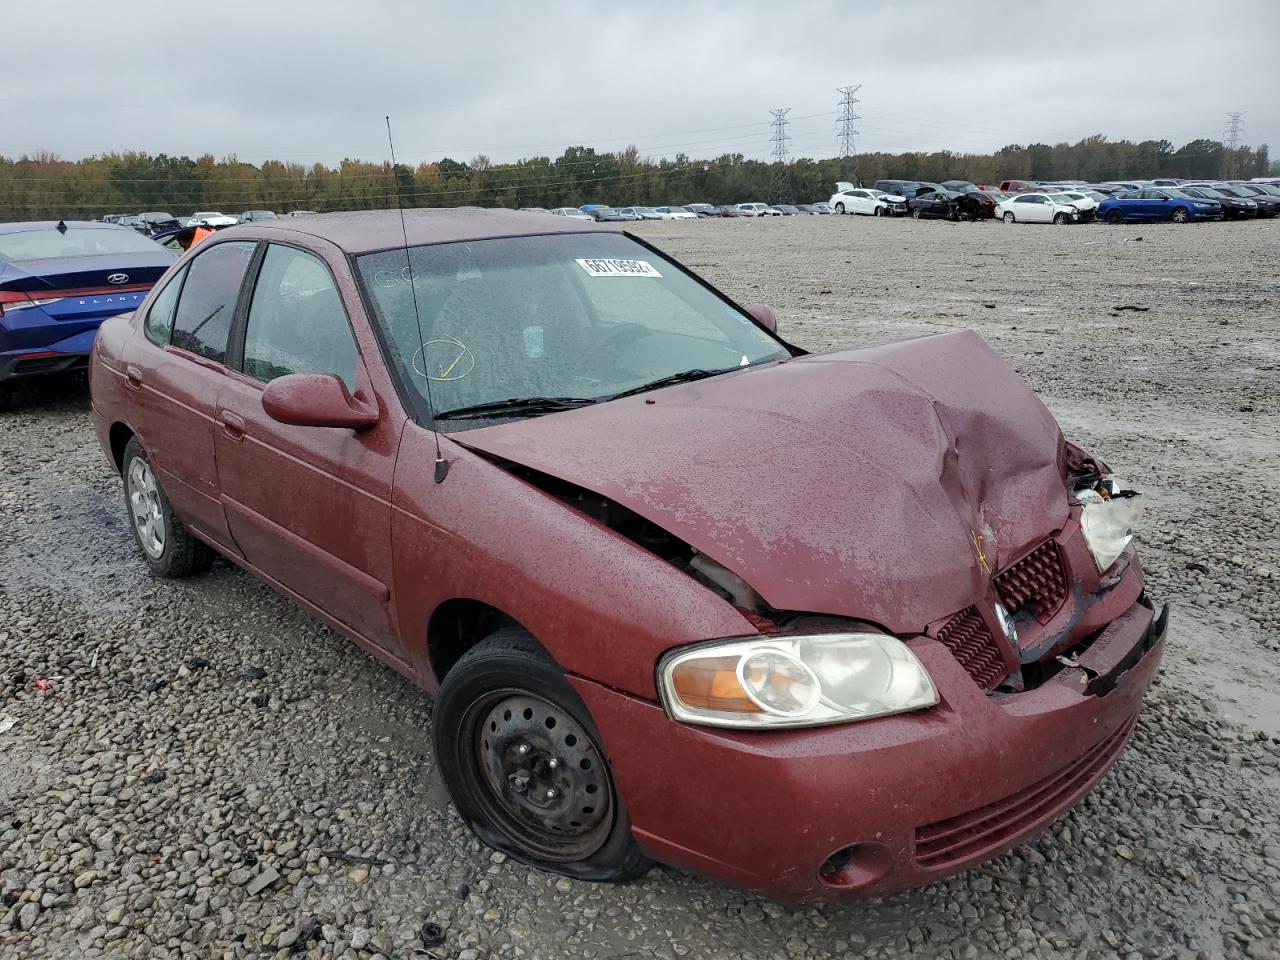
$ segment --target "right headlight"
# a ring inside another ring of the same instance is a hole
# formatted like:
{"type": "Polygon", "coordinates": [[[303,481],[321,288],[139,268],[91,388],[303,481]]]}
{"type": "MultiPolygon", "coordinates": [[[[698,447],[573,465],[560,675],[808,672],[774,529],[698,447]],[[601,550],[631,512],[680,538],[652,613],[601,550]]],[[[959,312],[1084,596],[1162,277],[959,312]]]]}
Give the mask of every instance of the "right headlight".
{"type": "Polygon", "coordinates": [[[817,726],[889,715],[932,706],[938,702],[937,690],[927,672],[912,652],[897,638],[871,633],[840,633],[790,636],[766,636],[701,644],[668,653],[658,665],[658,684],[663,704],[670,716],[681,721],[720,727],[761,728],[817,726]]]}
{"type": "Polygon", "coordinates": [[[1076,497],[1083,507],[1081,520],[1082,530],[1100,573],[1106,571],[1121,555],[1132,539],[1133,530],[1142,514],[1140,495],[1137,491],[1124,489],[1121,483],[1113,478],[1106,478],[1093,487],[1076,490],[1076,497]]]}

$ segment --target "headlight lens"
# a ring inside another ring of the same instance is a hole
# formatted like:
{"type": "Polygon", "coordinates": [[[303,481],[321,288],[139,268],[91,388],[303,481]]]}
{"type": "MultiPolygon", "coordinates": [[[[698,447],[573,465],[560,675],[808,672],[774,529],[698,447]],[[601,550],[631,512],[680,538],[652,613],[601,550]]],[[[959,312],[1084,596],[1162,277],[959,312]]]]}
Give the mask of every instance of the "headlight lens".
{"type": "Polygon", "coordinates": [[[1077,499],[1083,504],[1081,523],[1084,534],[1100,573],[1112,566],[1132,540],[1133,529],[1141,517],[1142,507],[1140,496],[1136,491],[1124,489],[1123,484],[1113,478],[1100,481],[1096,487],[1076,490],[1077,499]]]}
{"type": "Polygon", "coordinates": [[[677,720],[720,727],[751,728],[815,726],[888,715],[933,706],[939,698],[931,678],[907,646],[895,638],[870,632],[766,637],[710,643],[675,651],[663,658],[658,669],[660,695],[669,714],[677,720]]]}

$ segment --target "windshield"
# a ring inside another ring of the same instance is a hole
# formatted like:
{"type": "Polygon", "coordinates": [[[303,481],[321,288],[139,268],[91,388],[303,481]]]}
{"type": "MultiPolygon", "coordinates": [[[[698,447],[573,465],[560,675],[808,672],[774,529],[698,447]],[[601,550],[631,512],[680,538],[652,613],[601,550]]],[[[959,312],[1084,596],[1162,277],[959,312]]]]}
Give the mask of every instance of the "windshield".
{"type": "Polygon", "coordinates": [[[360,256],[356,262],[385,338],[404,381],[425,401],[430,377],[430,399],[437,414],[511,399],[543,397],[600,400],[688,370],[725,371],[790,355],[784,346],[749,318],[673,264],[620,233],[587,233],[507,238],[414,247],[411,252],[413,291],[403,248],[360,256]],[[415,291],[420,315],[421,338],[412,300],[415,291]]]}
{"type": "Polygon", "coordinates": [[[68,227],[65,234],[51,227],[47,229],[0,234],[0,259],[17,262],[66,257],[97,256],[117,256],[125,254],[148,254],[156,257],[161,251],[155,242],[133,230],[125,228],[84,228],[68,227]]]}
{"type": "Polygon", "coordinates": [[[1249,196],[1246,192],[1238,190],[1234,188],[1226,186],[1219,186],[1212,189],[1222,194],[1229,196],[1240,198],[1249,196]]]}

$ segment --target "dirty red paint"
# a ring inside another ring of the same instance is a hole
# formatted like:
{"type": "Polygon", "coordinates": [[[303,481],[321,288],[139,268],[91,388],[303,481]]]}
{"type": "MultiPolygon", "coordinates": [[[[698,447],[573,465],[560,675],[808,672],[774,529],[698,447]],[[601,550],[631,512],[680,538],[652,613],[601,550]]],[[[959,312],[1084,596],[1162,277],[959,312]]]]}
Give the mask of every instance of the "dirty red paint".
{"type": "MultiPolygon", "coordinates": [[[[155,293],[134,317],[105,322],[93,351],[93,407],[103,448],[117,461],[128,435],[141,441],[176,512],[195,534],[420,684],[435,691],[446,638],[430,633],[431,618],[458,600],[486,604],[528,629],[564,669],[596,721],[640,847],[657,858],[778,896],[804,898],[892,890],[940,877],[1005,850],[1044,827],[1086,791],[1119,755],[1163,651],[1165,620],[1155,621],[1133,547],[1103,576],[1097,573],[1068,493],[1067,473],[1080,459],[1036,395],[971,331],[782,362],[544,417],[437,435],[402,402],[347,256],[399,244],[399,222],[385,215],[234,228],[213,237],[181,262],[231,240],[276,240],[312,251],[330,267],[361,352],[352,409],[376,412],[376,423],[360,431],[284,424],[263,409],[264,385],[232,368],[147,339],[141,326],[155,293]],[[781,611],[870,624],[903,638],[930,672],[942,700],[924,712],[808,730],[735,732],[676,723],[659,706],[654,672],[662,653],[689,643],[779,628],[781,611]],[[762,595],[771,611],[740,610],[673,565],[516,474],[513,463],[614,501],[731,570],[762,595]],[[991,645],[965,670],[949,623],[972,608],[965,642],[991,645]],[[1005,641],[993,605],[1001,596],[1016,606],[1017,646],[1005,641]],[[852,847],[851,859],[824,877],[819,869],[835,852],[852,847]],[[1058,669],[1057,655],[1083,646],[1078,665],[1058,669]],[[449,468],[445,482],[435,482],[436,443],[449,468]],[[1033,602],[1059,576],[1051,605],[1033,602]]],[[[408,217],[410,243],[601,229],[596,225],[498,213],[408,217]]]]}

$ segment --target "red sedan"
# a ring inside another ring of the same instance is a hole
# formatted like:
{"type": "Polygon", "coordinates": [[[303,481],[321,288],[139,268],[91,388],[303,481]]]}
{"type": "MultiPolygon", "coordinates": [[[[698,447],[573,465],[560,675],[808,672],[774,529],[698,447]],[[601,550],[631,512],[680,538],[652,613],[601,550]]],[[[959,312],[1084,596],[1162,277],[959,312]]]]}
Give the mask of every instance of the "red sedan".
{"type": "Polygon", "coordinates": [[[1139,498],[1064,437],[1036,395],[974,333],[960,332],[867,349],[812,356],[780,339],[768,308],[740,306],[649,245],[605,225],[498,210],[409,211],[403,239],[395,211],[264,222],[220,231],[177,262],[134,315],[105,322],[91,358],[93,404],[102,445],[120,474],[141,557],[162,577],[196,574],[218,553],[253,573],[433,693],[435,758],[460,812],[484,841],[526,862],[584,879],[623,880],[660,859],[788,899],[891,890],[941,877],[1011,848],[1077,802],[1122,752],[1164,648],[1167,616],[1155,616],[1129,534],[1139,498]]]}

